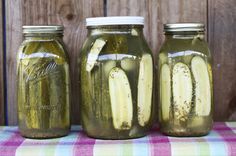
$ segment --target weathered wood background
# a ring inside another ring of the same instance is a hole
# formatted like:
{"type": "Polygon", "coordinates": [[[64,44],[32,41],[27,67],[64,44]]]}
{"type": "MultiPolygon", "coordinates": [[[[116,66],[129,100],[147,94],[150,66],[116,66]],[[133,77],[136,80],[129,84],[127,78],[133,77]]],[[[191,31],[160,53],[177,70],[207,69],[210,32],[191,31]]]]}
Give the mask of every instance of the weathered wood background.
{"type": "Polygon", "coordinates": [[[68,48],[71,61],[72,95],[72,110],[71,115],[73,124],[79,124],[79,99],[78,95],[79,91],[77,64],[77,58],[82,44],[86,36],[85,18],[89,17],[104,16],[127,15],[139,15],[145,17],[145,26],[144,30],[146,38],[156,57],[164,38],[163,33],[163,23],[186,22],[202,22],[206,24],[207,32],[206,36],[213,56],[214,88],[215,120],[219,121],[232,120],[236,120],[236,0],[143,0],[2,0],[0,4],[0,10],[2,14],[0,16],[0,105],[0,124],[6,124],[13,125],[17,124],[16,99],[16,56],[17,50],[22,40],[22,25],[53,24],[60,24],[65,26],[64,40],[68,48]]]}

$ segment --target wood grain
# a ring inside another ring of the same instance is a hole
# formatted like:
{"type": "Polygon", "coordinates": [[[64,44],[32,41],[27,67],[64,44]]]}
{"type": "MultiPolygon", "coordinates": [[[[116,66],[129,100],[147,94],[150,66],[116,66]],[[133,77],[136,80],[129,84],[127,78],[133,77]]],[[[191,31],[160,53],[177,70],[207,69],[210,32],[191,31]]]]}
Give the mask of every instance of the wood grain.
{"type": "Polygon", "coordinates": [[[17,123],[16,105],[16,82],[15,84],[16,76],[16,56],[17,50],[19,46],[22,41],[22,34],[21,29],[22,25],[39,25],[56,24],[60,24],[65,26],[64,37],[64,41],[67,47],[69,53],[70,59],[71,72],[72,90],[72,104],[71,108],[72,124],[79,124],[79,81],[77,60],[80,50],[81,46],[85,39],[86,35],[85,18],[95,16],[103,16],[103,0],[39,0],[35,1],[27,0],[10,0],[6,2],[7,22],[7,74],[7,88],[8,110],[8,122],[11,126],[17,123]]]}
{"type": "Polygon", "coordinates": [[[209,33],[208,37],[210,47],[213,57],[213,61],[214,61],[213,65],[214,87],[214,93],[215,115],[215,119],[219,121],[233,120],[236,121],[236,60],[236,26],[236,0],[226,0],[228,1],[220,0],[209,0],[209,15],[208,13],[209,33]]]}
{"type": "Polygon", "coordinates": [[[3,21],[2,8],[3,10],[2,5],[2,3],[0,3],[0,13],[1,11],[0,18],[0,125],[3,125],[5,120],[4,119],[4,91],[4,70],[3,72],[4,67],[3,56],[4,56],[3,41],[3,21]]]}

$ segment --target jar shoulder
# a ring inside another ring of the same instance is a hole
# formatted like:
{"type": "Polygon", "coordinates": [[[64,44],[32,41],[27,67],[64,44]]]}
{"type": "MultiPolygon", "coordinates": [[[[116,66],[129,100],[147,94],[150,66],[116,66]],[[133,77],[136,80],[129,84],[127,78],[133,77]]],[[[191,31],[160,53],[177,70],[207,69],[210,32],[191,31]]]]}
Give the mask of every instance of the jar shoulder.
{"type": "Polygon", "coordinates": [[[145,53],[148,53],[152,55],[152,53],[144,38],[139,36],[135,36],[127,34],[116,34],[112,35],[105,35],[89,36],[84,43],[83,47],[82,48],[81,55],[87,57],[93,47],[94,47],[95,43],[97,43],[96,46],[101,49],[99,53],[99,55],[119,54],[123,54],[132,55],[140,57],[145,53]],[[101,41],[100,43],[98,42],[101,41]]]}
{"type": "Polygon", "coordinates": [[[18,59],[29,58],[34,58],[38,57],[45,58],[51,58],[60,59],[64,61],[64,62],[68,62],[69,60],[68,54],[65,48],[64,44],[61,43],[63,42],[56,40],[24,40],[20,46],[18,52],[17,60],[18,59]]]}
{"type": "Polygon", "coordinates": [[[211,57],[211,53],[209,49],[208,45],[206,41],[198,38],[195,38],[191,39],[173,39],[165,40],[160,50],[160,53],[168,54],[172,54],[181,52],[190,51],[201,53],[206,56],[209,57],[211,57]]]}

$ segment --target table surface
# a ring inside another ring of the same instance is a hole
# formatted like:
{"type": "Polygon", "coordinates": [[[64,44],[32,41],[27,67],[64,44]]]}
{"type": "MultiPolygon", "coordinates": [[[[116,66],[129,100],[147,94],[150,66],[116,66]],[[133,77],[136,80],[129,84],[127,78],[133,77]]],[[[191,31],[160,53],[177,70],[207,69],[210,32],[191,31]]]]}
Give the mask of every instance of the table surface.
{"type": "Polygon", "coordinates": [[[60,138],[42,140],[26,139],[20,136],[17,127],[4,126],[0,127],[0,156],[11,156],[15,155],[20,156],[50,156],[54,155],[59,156],[89,156],[93,155],[98,156],[118,156],[122,155],[149,156],[162,155],[166,156],[171,155],[177,156],[178,155],[182,156],[207,155],[220,156],[229,155],[236,156],[236,122],[215,122],[213,129],[207,136],[201,137],[168,137],[161,134],[157,128],[153,128],[147,136],[142,138],[127,140],[102,140],[89,138],[85,135],[80,126],[72,126],[71,132],[68,136],[60,138]]]}

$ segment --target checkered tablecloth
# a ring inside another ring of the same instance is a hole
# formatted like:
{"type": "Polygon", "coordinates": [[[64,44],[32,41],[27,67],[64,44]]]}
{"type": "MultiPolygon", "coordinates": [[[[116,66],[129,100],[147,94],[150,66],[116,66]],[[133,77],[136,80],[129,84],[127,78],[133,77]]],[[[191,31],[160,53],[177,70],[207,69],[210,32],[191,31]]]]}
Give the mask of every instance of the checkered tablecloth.
{"type": "Polygon", "coordinates": [[[119,156],[123,155],[132,156],[132,155],[139,156],[167,156],[172,155],[177,156],[187,156],[202,155],[223,156],[227,155],[236,156],[236,122],[223,122],[219,123],[215,123],[213,129],[210,134],[204,137],[184,137],[180,138],[174,137],[168,137],[160,134],[158,128],[155,128],[151,130],[148,136],[142,138],[129,140],[103,140],[93,139],[86,136],[79,126],[73,126],[70,134],[65,137],[54,139],[40,140],[26,139],[21,137],[17,127],[10,127],[6,126],[0,127],[0,156],[14,156],[12,155],[22,156],[89,156],[93,155],[98,156],[119,156]]]}

